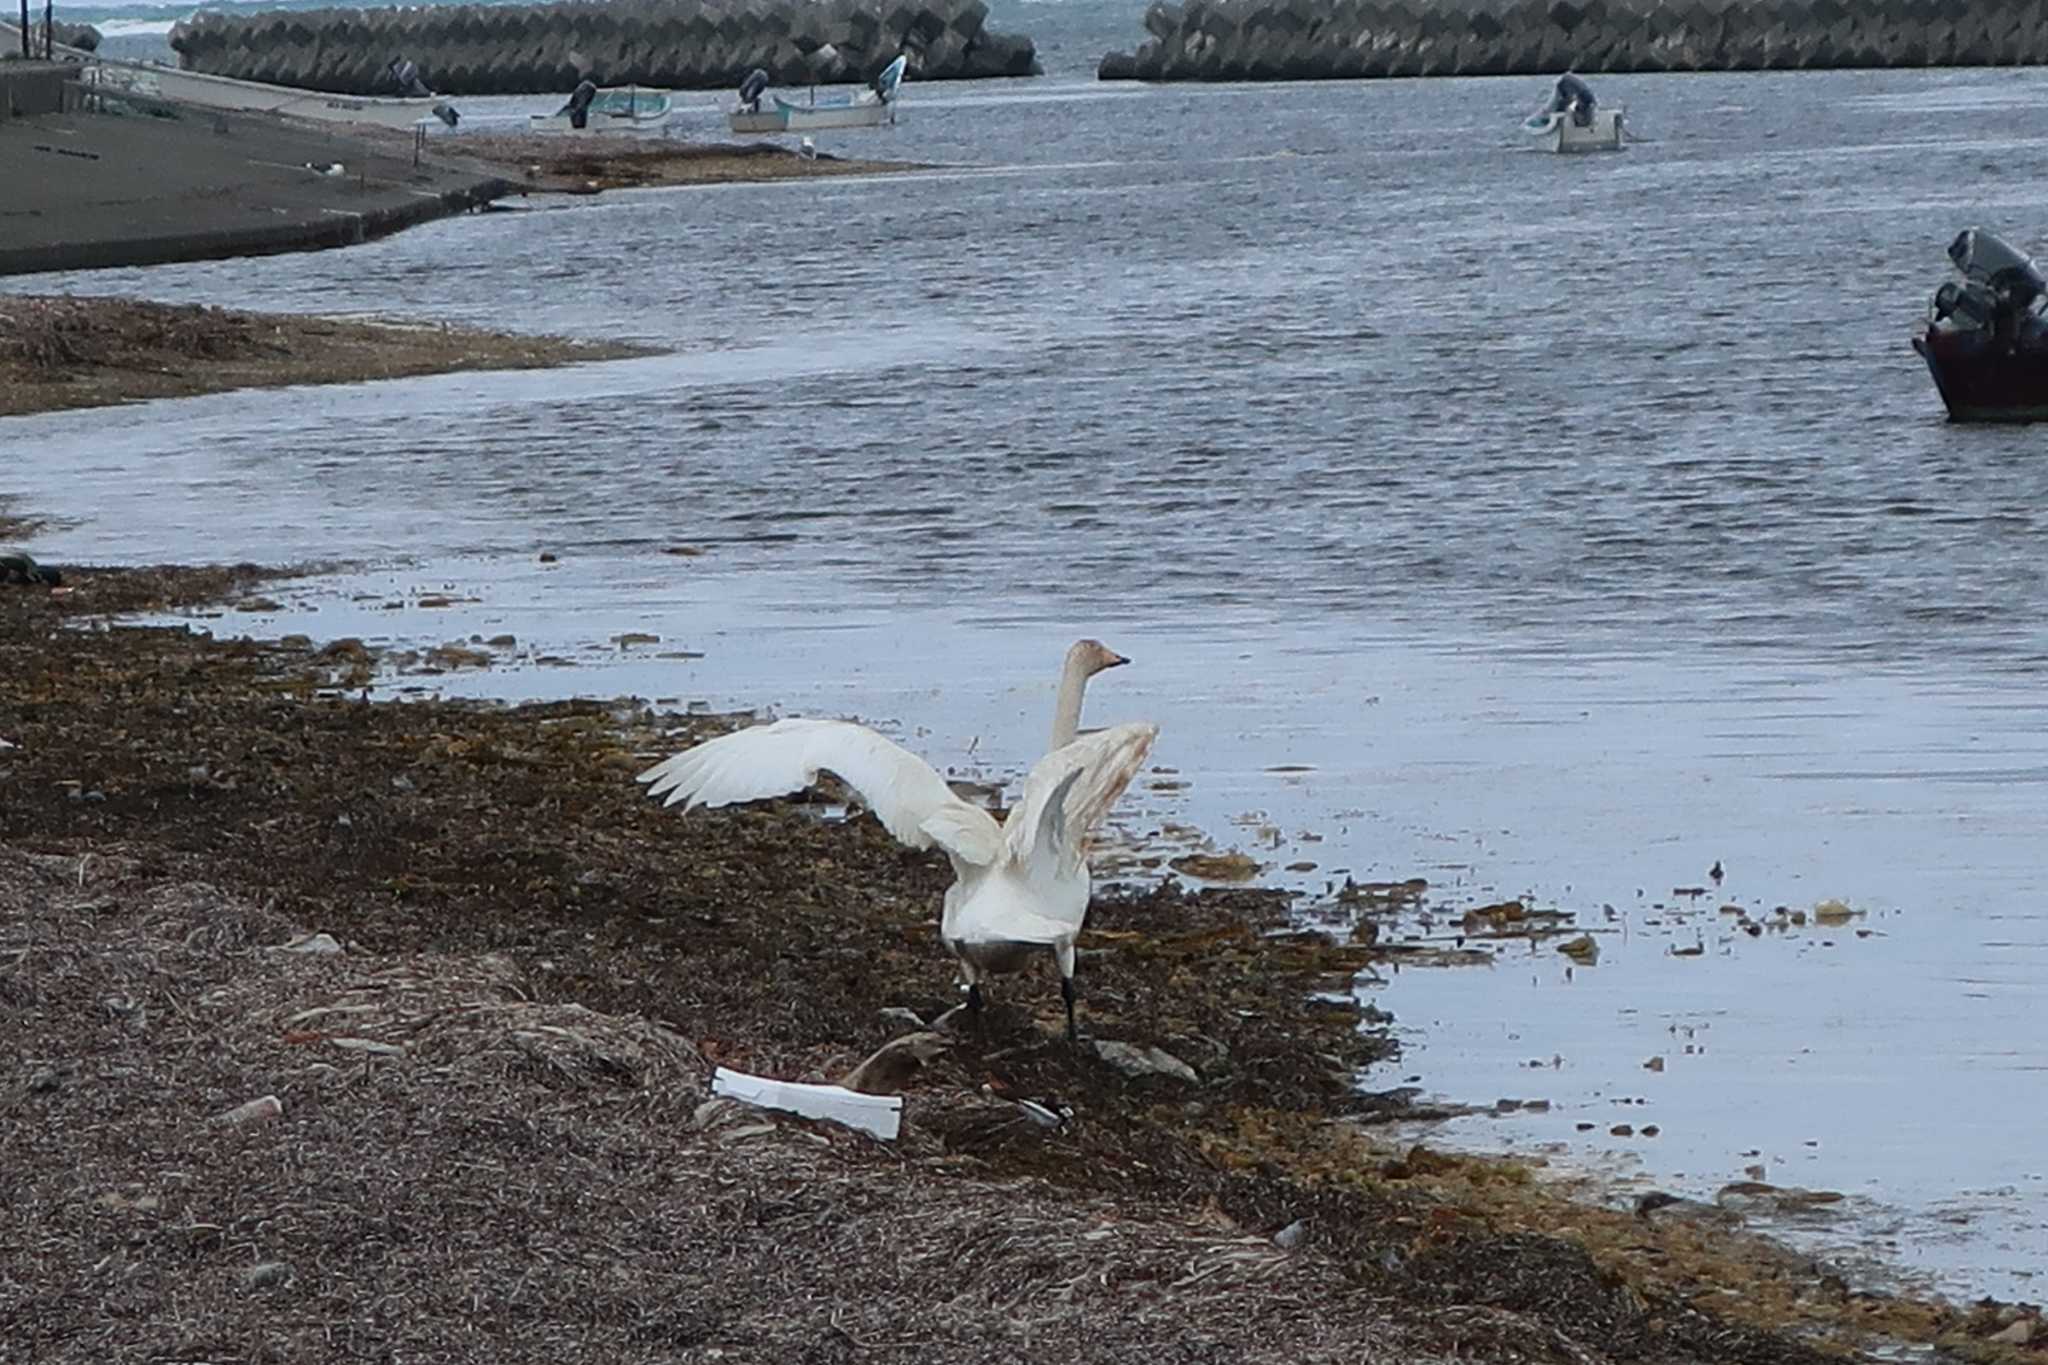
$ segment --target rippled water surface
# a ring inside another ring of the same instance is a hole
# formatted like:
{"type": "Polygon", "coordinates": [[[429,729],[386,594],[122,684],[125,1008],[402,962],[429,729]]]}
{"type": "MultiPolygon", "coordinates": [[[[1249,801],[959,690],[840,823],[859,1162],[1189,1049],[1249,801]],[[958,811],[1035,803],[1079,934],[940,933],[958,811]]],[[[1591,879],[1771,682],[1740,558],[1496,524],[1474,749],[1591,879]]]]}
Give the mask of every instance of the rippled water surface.
{"type": "MultiPolygon", "coordinates": [[[[70,520],[32,547],[54,560],[349,559],[369,566],[284,593],[288,610],[234,626],[422,642],[513,632],[518,666],[440,684],[517,696],[616,692],[886,718],[942,765],[1007,774],[1041,748],[1058,652],[1076,632],[1099,633],[1138,662],[1101,680],[1091,717],[1159,719],[1161,767],[1125,808],[1134,831],[1194,823],[1319,896],[1328,880],[1425,875],[1451,907],[1525,894],[1599,932],[1600,963],[1571,970],[1549,942],[1506,944],[1493,967],[1407,972],[1361,987],[1409,1030],[1408,1058],[1367,1085],[1416,1084],[1452,1100],[1549,1099],[1551,1110],[1454,1123],[1449,1140],[1542,1148],[1699,1194],[1762,1164],[1771,1180],[1848,1192],[1852,1214],[1801,1234],[1876,1251],[1950,1289],[2033,1296],[2048,1266],[2042,981],[2048,970],[2048,450],[2039,431],[1952,428],[1907,341],[1957,228],[1976,222],[2038,247],[2048,78],[2032,71],[1623,77],[1597,83],[1648,140],[1615,157],[1557,159],[1516,141],[1540,80],[1156,89],[1054,78],[912,90],[899,128],[820,137],[825,150],[940,163],[921,176],[618,194],[448,221],[345,252],[9,282],[281,309],[382,312],[673,345],[674,354],[537,375],[475,375],[179,400],[116,412],[0,420],[0,490],[70,520]],[[1850,924],[1745,934],[1723,903],[1760,917],[1832,896],[1861,912],[1850,924]],[[1729,877],[1707,897],[1676,896],[1720,860],[1729,877]],[[475,600],[444,610],[412,605],[427,588],[475,600]]],[[[716,132],[715,100],[697,96],[686,126],[716,132]]],[[[1448,941],[1444,920],[1398,931],[1448,941]]]]}

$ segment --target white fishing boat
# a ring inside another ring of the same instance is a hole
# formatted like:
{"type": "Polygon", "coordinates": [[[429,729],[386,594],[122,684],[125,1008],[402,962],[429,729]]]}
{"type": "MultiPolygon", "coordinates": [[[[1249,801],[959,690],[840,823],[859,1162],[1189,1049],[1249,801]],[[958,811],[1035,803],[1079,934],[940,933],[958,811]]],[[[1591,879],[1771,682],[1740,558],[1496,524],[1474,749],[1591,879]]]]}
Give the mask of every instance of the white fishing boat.
{"type": "MultiPolygon", "coordinates": [[[[350,96],[251,82],[152,63],[126,62],[55,43],[53,57],[80,65],[80,83],[97,93],[113,97],[127,94],[228,111],[267,113],[318,121],[406,129],[425,121],[438,121],[453,128],[460,118],[451,102],[426,91],[407,62],[393,63],[393,75],[399,85],[411,84],[418,93],[394,96],[350,96]]],[[[0,23],[0,45],[19,42],[20,29],[0,23]]]]}
{"type": "Polygon", "coordinates": [[[283,87],[152,64],[135,64],[95,58],[81,69],[81,82],[107,95],[131,93],[202,107],[241,112],[252,112],[352,125],[407,129],[427,120],[455,127],[460,117],[453,104],[437,96],[354,96],[283,87]]]}
{"type": "Polygon", "coordinates": [[[1525,133],[1542,139],[1549,150],[1561,153],[1622,150],[1625,143],[1625,110],[1620,107],[1599,107],[1589,86],[1575,74],[1567,73],[1559,78],[1549,105],[1526,118],[1521,125],[1525,133]]]}
{"type": "Polygon", "coordinates": [[[819,99],[814,86],[807,101],[793,101],[771,95],[763,106],[767,82],[766,72],[755,70],[740,87],[740,102],[728,115],[729,128],[735,133],[779,133],[882,126],[896,122],[898,90],[907,67],[907,58],[899,55],[867,86],[847,94],[819,99]]]}
{"type": "Polygon", "coordinates": [[[596,134],[657,132],[666,126],[673,112],[673,102],[668,91],[633,86],[599,87],[587,80],[581,83],[565,105],[553,114],[530,116],[528,127],[530,132],[596,134]]]}

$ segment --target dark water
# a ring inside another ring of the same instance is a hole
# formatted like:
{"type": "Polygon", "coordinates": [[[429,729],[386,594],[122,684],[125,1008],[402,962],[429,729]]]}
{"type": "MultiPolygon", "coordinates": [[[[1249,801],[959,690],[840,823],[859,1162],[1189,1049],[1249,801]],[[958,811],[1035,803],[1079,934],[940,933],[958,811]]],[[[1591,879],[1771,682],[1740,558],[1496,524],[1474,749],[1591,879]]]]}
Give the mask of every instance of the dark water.
{"type": "MultiPolygon", "coordinates": [[[[1555,1119],[1480,1130],[1472,1141],[1563,1142],[1625,1089],[1663,1113],[1663,1145],[1622,1154],[1666,1185],[1711,1189],[1766,1151],[1775,1180],[1848,1189],[1869,1203],[1865,1242],[1961,1289],[2023,1293],[2048,1261],[2040,1204],[2044,1052],[2037,1005],[2048,927],[2039,903],[2048,828],[2048,461],[2040,431],[1952,428],[1907,340],[1967,223],[2040,245],[2048,76],[1987,71],[1642,77],[1597,82],[1648,140],[1615,157],[1535,154],[1514,129],[1544,83],[1490,80],[1144,90],[1068,80],[911,89],[900,128],[820,136],[824,150],[945,163],[927,176],[601,196],[442,223],[348,252],[10,282],[284,309],[381,312],[675,345],[677,355],[533,376],[468,376],[213,398],[1,425],[0,488],[75,520],[33,547],[54,559],[359,558],[374,569],[305,590],[269,628],[429,641],[491,627],[570,661],[452,685],[531,694],[622,691],[892,718],[939,762],[1011,772],[1040,745],[1058,648],[1086,629],[1134,655],[1090,714],[1162,720],[1161,761],[1189,786],[1135,795],[1128,819],[1141,836],[1173,819],[1315,874],[1423,875],[1471,901],[1524,892],[1630,929],[1595,969],[1567,978],[1552,953],[1483,973],[1405,975],[1374,994],[1416,1029],[1406,1070],[1457,1099],[1531,1093],[1527,1059],[1567,1059],[1544,1083],[1555,1119]],[[1720,858],[1746,905],[1849,900],[1870,932],[1740,939],[1655,904],[1720,858]],[[452,614],[381,606],[445,584],[480,600],[452,614]],[[610,636],[648,630],[700,660],[625,657],[610,636]],[[1684,1029],[1715,1042],[1652,1077],[1640,1064],[1684,1029]]],[[[714,97],[699,96],[685,129],[716,132],[714,97]]]]}

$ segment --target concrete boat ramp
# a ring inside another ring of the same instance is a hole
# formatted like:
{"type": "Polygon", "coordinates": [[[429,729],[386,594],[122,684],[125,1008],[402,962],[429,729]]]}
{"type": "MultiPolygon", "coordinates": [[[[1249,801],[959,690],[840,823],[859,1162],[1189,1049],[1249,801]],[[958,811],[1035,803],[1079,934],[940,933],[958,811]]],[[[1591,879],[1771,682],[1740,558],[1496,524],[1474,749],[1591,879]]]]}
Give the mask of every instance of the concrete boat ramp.
{"type": "Polygon", "coordinates": [[[0,275],[112,267],[344,246],[486,204],[516,189],[489,166],[434,153],[431,138],[308,124],[273,116],[225,112],[162,101],[96,101],[78,83],[75,65],[5,61],[0,70],[0,275]]]}

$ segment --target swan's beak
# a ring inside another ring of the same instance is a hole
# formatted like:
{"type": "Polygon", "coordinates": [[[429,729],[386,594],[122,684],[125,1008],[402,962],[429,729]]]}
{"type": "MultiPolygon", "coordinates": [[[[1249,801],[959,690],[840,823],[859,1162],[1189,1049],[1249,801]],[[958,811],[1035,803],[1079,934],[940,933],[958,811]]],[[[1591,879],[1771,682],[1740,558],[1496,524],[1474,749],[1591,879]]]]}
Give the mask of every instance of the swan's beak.
{"type": "Polygon", "coordinates": [[[1106,661],[1101,665],[1105,669],[1112,668],[1130,663],[1130,659],[1125,656],[1110,651],[1106,661]]]}

